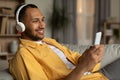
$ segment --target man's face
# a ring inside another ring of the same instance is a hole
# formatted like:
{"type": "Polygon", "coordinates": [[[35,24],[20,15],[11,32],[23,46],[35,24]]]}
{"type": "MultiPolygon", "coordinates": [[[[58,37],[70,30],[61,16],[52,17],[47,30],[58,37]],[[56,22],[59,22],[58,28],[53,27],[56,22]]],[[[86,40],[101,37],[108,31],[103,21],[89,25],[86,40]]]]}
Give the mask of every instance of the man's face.
{"type": "Polygon", "coordinates": [[[44,29],[45,27],[44,18],[42,14],[38,8],[28,8],[25,13],[25,15],[23,19],[23,23],[25,24],[26,28],[25,32],[23,32],[23,36],[28,39],[36,41],[40,40],[44,38],[44,29]]]}

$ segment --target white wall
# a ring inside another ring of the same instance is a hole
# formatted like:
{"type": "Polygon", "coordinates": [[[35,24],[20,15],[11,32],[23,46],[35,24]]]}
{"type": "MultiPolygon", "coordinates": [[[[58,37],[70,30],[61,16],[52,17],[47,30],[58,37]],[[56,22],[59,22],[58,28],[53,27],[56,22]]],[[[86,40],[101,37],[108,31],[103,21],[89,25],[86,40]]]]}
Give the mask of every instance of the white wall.
{"type": "Polygon", "coordinates": [[[46,26],[45,33],[46,31],[45,36],[47,37],[51,37],[51,27],[50,27],[48,22],[50,17],[52,13],[53,7],[52,9],[53,5],[53,0],[25,0],[25,3],[32,3],[37,5],[45,17],[46,26]]]}
{"type": "Polygon", "coordinates": [[[110,12],[111,17],[115,18],[117,22],[118,20],[120,23],[120,0],[111,0],[111,14],[110,12]]]}

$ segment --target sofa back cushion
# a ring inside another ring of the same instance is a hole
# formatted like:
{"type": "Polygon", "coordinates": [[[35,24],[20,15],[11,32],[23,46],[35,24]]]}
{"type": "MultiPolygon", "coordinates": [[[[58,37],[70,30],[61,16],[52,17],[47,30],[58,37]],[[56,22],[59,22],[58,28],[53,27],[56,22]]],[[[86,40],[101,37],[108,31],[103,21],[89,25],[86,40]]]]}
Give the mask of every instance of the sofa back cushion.
{"type": "MultiPolygon", "coordinates": [[[[118,59],[119,57],[120,59],[120,44],[107,44],[106,46],[105,44],[105,49],[103,58],[101,62],[101,68],[105,66],[118,59]]],[[[73,51],[78,52],[82,54],[86,49],[90,47],[90,45],[77,45],[65,44],[67,47],[73,51]]],[[[120,65],[120,64],[119,63],[119,65],[120,65]]]]}
{"type": "Polygon", "coordinates": [[[4,70],[8,68],[8,61],[6,60],[0,60],[0,71],[4,70]]]}

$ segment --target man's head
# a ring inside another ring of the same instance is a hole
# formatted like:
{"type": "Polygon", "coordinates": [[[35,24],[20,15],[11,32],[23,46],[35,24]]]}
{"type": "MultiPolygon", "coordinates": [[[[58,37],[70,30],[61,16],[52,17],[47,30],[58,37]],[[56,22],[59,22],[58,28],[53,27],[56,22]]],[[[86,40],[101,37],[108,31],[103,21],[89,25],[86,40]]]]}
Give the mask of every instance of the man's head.
{"type": "Polygon", "coordinates": [[[45,29],[44,17],[36,5],[32,4],[28,4],[24,6],[22,4],[21,6],[17,7],[17,10],[16,8],[15,13],[16,17],[18,14],[18,22],[22,22],[25,26],[25,30],[26,31],[22,32],[22,38],[23,38],[36,41],[40,40],[44,38],[44,27],[45,29]],[[17,15],[17,11],[19,10],[19,12],[17,15]],[[19,8],[22,6],[23,6],[21,9],[19,8]]]}

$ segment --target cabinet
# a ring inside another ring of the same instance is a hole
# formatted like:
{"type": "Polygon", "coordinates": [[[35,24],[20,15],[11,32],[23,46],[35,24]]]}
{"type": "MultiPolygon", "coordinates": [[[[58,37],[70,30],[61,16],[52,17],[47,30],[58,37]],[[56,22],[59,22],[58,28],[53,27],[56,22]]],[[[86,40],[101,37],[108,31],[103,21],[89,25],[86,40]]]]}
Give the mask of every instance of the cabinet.
{"type": "Polygon", "coordinates": [[[120,22],[104,22],[104,33],[103,31],[104,35],[103,36],[104,44],[120,44],[120,22]]]}
{"type": "Polygon", "coordinates": [[[17,32],[15,28],[16,24],[14,13],[16,6],[20,4],[20,3],[24,3],[26,1],[22,0],[0,0],[0,59],[11,59],[12,55],[13,57],[14,55],[10,50],[10,46],[11,42],[15,41],[15,40],[19,43],[18,39],[20,36],[21,35],[17,34],[17,32]]]}

